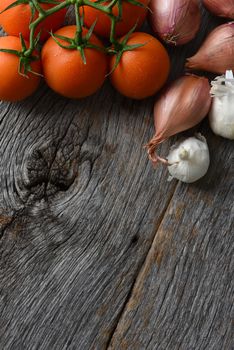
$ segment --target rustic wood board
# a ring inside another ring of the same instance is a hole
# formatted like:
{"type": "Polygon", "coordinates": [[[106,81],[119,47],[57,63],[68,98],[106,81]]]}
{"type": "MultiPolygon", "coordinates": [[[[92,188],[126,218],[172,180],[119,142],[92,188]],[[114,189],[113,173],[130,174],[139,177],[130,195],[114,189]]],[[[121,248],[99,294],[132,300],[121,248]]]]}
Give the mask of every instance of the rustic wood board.
{"type": "MultiPolygon", "coordinates": [[[[43,349],[53,350],[68,349],[88,350],[95,349],[160,349],[218,349],[232,350],[234,346],[233,319],[234,270],[233,215],[233,147],[231,142],[214,136],[204,122],[202,130],[207,137],[211,152],[212,164],[207,175],[194,185],[184,185],[175,181],[167,182],[167,171],[164,167],[152,168],[142,147],[153,133],[152,109],[154,98],[139,102],[127,100],[115,92],[107,82],[103,89],[93,97],[80,101],[69,101],[56,95],[43,85],[33,98],[17,104],[0,103],[0,229],[0,349],[8,350],[43,349]]],[[[194,42],[184,48],[171,50],[173,65],[171,79],[182,73],[185,58],[194,53],[207,33],[219,22],[205,12],[201,32],[194,42]]],[[[161,153],[166,154],[174,139],[161,146],[161,153]]]]}

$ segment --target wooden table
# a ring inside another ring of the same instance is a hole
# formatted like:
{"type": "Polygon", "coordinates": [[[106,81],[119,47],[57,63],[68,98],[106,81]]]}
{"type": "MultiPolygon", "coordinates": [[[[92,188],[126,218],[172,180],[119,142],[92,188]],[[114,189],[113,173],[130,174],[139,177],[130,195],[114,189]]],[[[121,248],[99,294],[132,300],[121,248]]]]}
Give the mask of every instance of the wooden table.
{"type": "MultiPolygon", "coordinates": [[[[1,160],[0,183],[0,350],[59,350],[63,349],[82,350],[106,349],[127,350],[234,350],[234,310],[233,297],[234,293],[233,186],[233,142],[212,135],[205,121],[199,129],[207,137],[211,155],[211,164],[208,174],[200,181],[189,186],[175,181],[167,182],[167,169],[161,166],[154,171],[142,147],[153,134],[152,110],[154,98],[138,102],[121,97],[107,82],[103,89],[93,97],[80,101],[72,101],[59,97],[43,85],[34,97],[17,104],[0,103],[0,156],[1,160]]],[[[205,13],[202,28],[195,41],[185,47],[171,50],[173,66],[171,78],[182,74],[185,58],[195,52],[208,32],[220,21],[205,13]]],[[[166,155],[175,138],[161,146],[160,153],[166,155]]]]}

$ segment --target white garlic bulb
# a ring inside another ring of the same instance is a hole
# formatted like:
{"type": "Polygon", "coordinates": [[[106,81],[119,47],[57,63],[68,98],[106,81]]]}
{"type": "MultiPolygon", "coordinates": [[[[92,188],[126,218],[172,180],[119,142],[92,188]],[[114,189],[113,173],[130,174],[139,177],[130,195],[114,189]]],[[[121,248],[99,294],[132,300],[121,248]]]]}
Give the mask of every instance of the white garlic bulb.
{"type": "Polygon", "coordinates": [[[211,94],[213,98],[211,109],[209,115],[210,126],[214,133],[228,139],[234,139],[234,79],[232,71],[226,71],[225,77],[223,76],[216,77],[214,81],[211,82],[212,87],[211,90],[211,94]]]}
{"type": "Polygon", "coordinates": [[[205,175],[209,167],[210,162],[209,151],[205,137],[197,133],[196,137],[191,137],[183,141],[177,142],[170,150],[169,154],[167,158],[169,163],[168,170],[170,174],[169,180],[175,178],[183,182],[187,183],[191,183],[196,181],[205,175]]]}

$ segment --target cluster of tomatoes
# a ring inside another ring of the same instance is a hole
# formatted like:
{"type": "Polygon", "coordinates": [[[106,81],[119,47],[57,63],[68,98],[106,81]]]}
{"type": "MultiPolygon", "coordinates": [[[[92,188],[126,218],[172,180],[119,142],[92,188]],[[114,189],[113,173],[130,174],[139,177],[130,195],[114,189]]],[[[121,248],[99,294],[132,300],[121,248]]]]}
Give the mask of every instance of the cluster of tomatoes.
{"type": "MultiPolygon", "coordinates": [[[[84,38],[82,51],[84,55],[81,54],[80,47],[75,47],[68,43],[72,43],[77,31],[76,25],[63,26],[66,13],[66,9],[61,9],[47,17],[38,25],[35,36],[40,32],[40,40],[42,44],[41,52],[33,51],[29,70],[24,74],[19,69],[21,57],[29,47],[30,31],[30,25],[38,16],[38,11],[34,9],[32,19],[32,0],[24,1],[16,6],[12,6],[16,0],[0,0],[0,23],[7,35],[0,38],[0,75],[1,79],[0,94],[0,100],[11,101],[19,101],[31,95],[38,87],[42,75],[51,89],[67,98],[83,98],[96,92],[102,85],[107,76],[115,88],[124,95],[131,98],[140,99],[153,95],[160,89],[167,79],[170,65],[168,54],[160,42],[149,34],[135,31],[126,37],[127,33],[135,26],[135,30],[138,30],[144,21],[147,13],[148,0],[139,0],[144,6],[133,5],[129,0],[122,0],[122,15],[115,27],[115,36],[120,50],[106,50],[100,38],[109,38],[111,30],[111,19],[109,15],[91,6],[85,5],[82,9],[83,17],[82,38],[84,38]],[[95,23],[94,32],[90,33],[89,28],[95,23]],[[22,50],[22,36],[24,44],[26,50],[22,50]],[[14,51],[23,53],[15,56],[14,51]],[[48,32],[54,32],[53,37],[48,32]]],[[[57,5],[45,3],[37,1],[45,11],[57,5]]],[[[119,8],[116,4],[112,9],[112,15],[119,16],[119,8]]],[[[101,4],[108,5],[108,1],[101,4]]]]}

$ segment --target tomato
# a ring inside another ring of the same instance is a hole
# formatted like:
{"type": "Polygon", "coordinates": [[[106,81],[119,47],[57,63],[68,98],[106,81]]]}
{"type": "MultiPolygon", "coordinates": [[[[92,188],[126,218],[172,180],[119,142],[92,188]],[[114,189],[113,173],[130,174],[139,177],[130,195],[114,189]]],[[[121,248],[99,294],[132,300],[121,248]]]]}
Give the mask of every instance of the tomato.
{"type": "MultiPolygon", "coordinates": [[[[6,32],[10,35],[18,36],[20,32],[25,39],[29,39],[30,32],[29,27],[31,16],[31,10],[29,4],[20,4],[0,14],[0,24],[6,32]]],[[[49,31],[53,30],[54,31],[60,27],[64,21],[66,13],[66,9],[64,9],[50,16],[49,16],[38,25],[36,32],[36,35],[41,29],[41,40],[43,41],[49,37],[49,31]]],[[[0,12],[10,5],[16,1],[14,0],[0,0],[0,12]]],[[[45,10],[46,10],[56,5],[54,5],[41,3],[40,6],[45,10]]],[[[34,19],[38,18],[38,12],[36,12],[34,19]]]]}
{"type": "MultiPolygon", "coordinates": [[[[143,44],[145,45],[133,50],[124,52],[117,67],[110,76],[111,81],[114,87],[122,94],[128,97],[136,99],[142,99],[153,95],[163,86],[167,79],[170,67],[170,61],[166,50],[158,40],[149,34],[137,32],[132,34],[127,42],[127,45],[143,44]]],[[[116,59],[114,55],[110,60],[110,72],[115,65],[116,59]]]]}
{"type": "MultiPolygon", "coordinates": [[[[0,89],[0,100],[9,101],[18,101],[23,99],[29,96],[34,93],[38,86],[40,82],[40,77],[37,75],[28,72],[28,77],[24,77],[18,73],[19,61],[19,57],[13,54],[2,52],[0,52],[0,82],[1,80],[0,89]]],[[[0,37],[0,48],[3,49],[21,50],[21,45],[19,37],[9,36],[4,37],[0,37]]],[[[34,72],[41,73],[41,66],[40,61],[35,61],[31,63],[31,67],[34,72]]],[[[26,42],[27,47],[30,45],[26,42]]]]}
{"type": "MultiPolygon", "coordinates": [[[[88,96],[96,92],[103,84],[107,72],[108,64],[107,56],[102,52],[96,49],[90,48],[85,48],[84,52],[86,59],[86,63],[85,65],[82,59],[81,54],[78,49],[68,49],[60,47],[51,36],[45,44],[42,50],[42,61],[45,79],[48,85],[56,92],[66,97],[78,99],[88,96]]],[[[76,30],[76,25],[64,27],[58,30],[56,34],[70,38],[74,38],[76,30]]],[[[101,42],[93,33],[89,41],[89,42],[96,45],[103,47],[101,42]]],[[[58,39],[62,45],[69,45],[66,41],[58,39]]],[[[88,30],[83,28],[83,35],[87,34],[88,30]]]]}
{"type": "MultiPolygon", "coordinates": [[[[136,30],[140,28],[144,21],[147,13],[147,9],[129,3],[129,2],[122,0],[122,19],[116,26],[116,37],[122,36],[128,32],[137,24],[136,30]]],[[[84,24],[89,28],[97,20],[94,31],[97,34],[104,37],[109,38],[110,35],[111,23],[109,16],[100,11],[88,6],[84,6],[84,24]]],[[[113,14],[118,17],[118,8],[116,4],[113,8],[113,14]]],[[[139,0],[139,2],[147,6],[150,0],[139,0]]],[[[107,2],[102,4],[105,5],[110,2],[107,2]]],[[[97,0],[92,0],[90,1],[94,2],[97,0]]]]}

